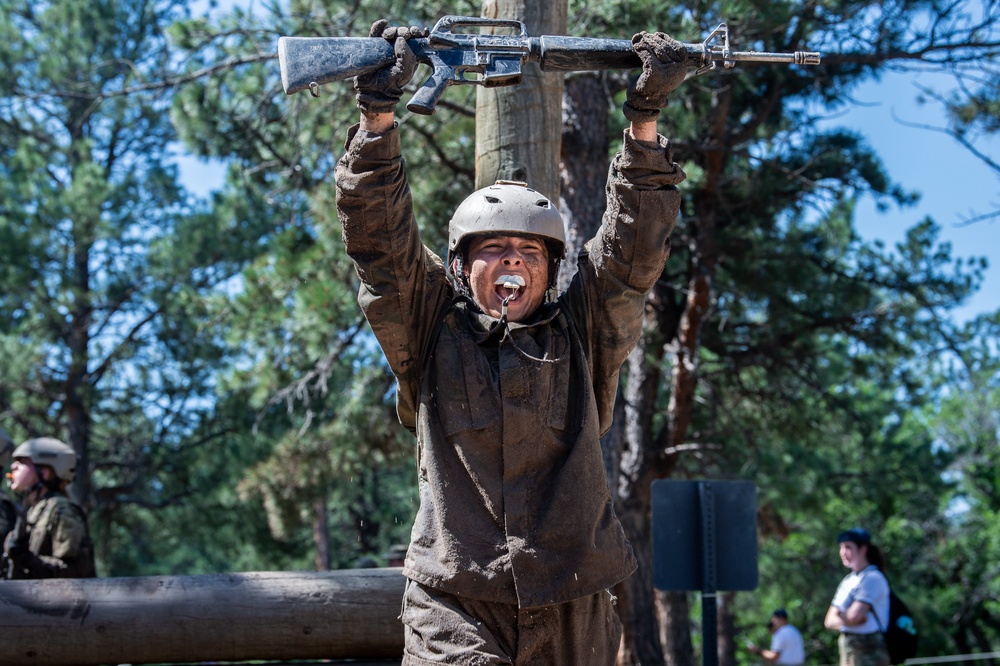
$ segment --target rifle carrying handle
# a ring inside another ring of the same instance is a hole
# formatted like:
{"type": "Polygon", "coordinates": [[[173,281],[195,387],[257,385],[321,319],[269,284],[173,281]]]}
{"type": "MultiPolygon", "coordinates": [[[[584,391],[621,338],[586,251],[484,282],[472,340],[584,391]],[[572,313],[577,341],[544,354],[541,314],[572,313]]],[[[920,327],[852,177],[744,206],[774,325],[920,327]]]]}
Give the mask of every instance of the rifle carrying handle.
{"type": "MultiPolygon", "coordinates": [[[[473,28],[512,29],[516,34],[514,39],[528,40],[526,24],[518,20],[448,15],[438,20],[425,42],[417,40],[420,47],[415,50],[420,61],[429,64],[432,68],[432,74],[414,94],[406,106],[409,111],[422,115],[432,115],[437,103],[448,86],[457,79],[455,71],[440,58],[434,47],[453,45],[452,37],[462,31],[473,28]]],[[[461,81],[461,74],[457,80],[461,81]]]]}
{"type": "Polygon", "coordinates": [[[438,20],[431,32],[431,39],[438,38],[447,39],[447,34],[455,34],[453,28],[460,27],[469,28],[473,27],[494,29],[499,28],[509,28],[517,31],[515,37],[522,38],[527,38],[527,28],[524,22],[513,19],[504,19],[481,17],[474,17],[451,15],[447,15],[438,20]]]}

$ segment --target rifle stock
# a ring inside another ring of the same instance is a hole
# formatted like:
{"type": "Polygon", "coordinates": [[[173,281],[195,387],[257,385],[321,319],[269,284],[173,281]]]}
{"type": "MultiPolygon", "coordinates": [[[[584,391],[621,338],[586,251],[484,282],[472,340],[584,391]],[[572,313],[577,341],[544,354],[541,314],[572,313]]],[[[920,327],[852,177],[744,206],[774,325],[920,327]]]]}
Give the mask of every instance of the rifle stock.
{"type": "MultiPolygon", "coordinates": [[[[641,62],[629,40],[560,36],[528,37],[524,23],[512,20],[451,16],[444,16],[427,37],[408,40],[418,61],[433,68],[431,75],[406,105],[410,111],[426,115],[433,113],[436,103],[447,87],[454,84],[473,84],[491,87],[514,85],[521,81],[521,67],[524,62],[537,62],[542,71],[587,71],[640,68],[641,62]],[[451,30],[472,27],[483,29],[513,28],[519,35],[476,34],[451,30]]],[[[319,86],[381,69],[395,61],[394,46],[380,37],[281,37],[278,41],[278,55],[283,90],[289,95],[308,89],[317,97],[319,86]]],[[[723,22],[701,44],[685,43],[688,66],[698,75],[715,68],[718,62],[730,69],[737,62],[759,62],[813,65],[820,64],[820,54],[816,52],[777,53],[730,50],[728,27],[723,22]],[[722,44],[711,43],[721,38],[722,44]]]]}
{"type": "Polygon", "coordinates": [[[278,41],[278,55],[283,89],[288,96],[311,87],[347,79],[382,68],[395,60],[393,47],[386,39],[365,37],[280,37],[278,41]]]}

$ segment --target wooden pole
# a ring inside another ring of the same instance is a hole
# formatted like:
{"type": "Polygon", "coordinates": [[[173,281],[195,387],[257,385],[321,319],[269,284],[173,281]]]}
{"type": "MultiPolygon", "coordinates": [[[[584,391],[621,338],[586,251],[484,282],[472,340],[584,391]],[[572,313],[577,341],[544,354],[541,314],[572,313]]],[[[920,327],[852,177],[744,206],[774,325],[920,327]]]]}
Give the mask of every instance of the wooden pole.
{"type": "MultiPolygon", "coordinates": [[[[542,72],[537,63],[529,62],[522,65],[522,82],[516,86],[492,88],[477,87],[476,133],[476,189],[491,185],[498,179],[524,181],[559,206],[559,167],[562,121],[563,72],[542,72]]],[[[517,19],[525,23],[530,36],[566,34],[568,9],[566,0],[547,0],[543,2],[528,0],[485,0],[482,4],[482,16],[488,18],[517,19]]]]}
{"type": "Polygon", "coordinates": [[[0,662],[8,666],[97,666],[104,664],[180,663],[210,661],[402,658],[403,630],[399,617],[405,582],[399,568],[346,570],[323,572],[264,572],[190,576],[12,581],[0,581],[0,662]]]}

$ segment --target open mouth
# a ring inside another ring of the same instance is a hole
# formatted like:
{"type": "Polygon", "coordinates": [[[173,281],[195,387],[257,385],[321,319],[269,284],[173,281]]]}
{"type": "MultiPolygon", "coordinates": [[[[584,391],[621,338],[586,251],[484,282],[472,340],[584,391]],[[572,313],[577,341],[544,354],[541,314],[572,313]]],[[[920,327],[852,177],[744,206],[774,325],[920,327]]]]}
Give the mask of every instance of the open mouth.
{"type": "Polygon", "coordinates": [[[501,299],[505,301],[516,301],[519,297],[519,293],[522,288],[526,286],[526,282],[523,277],[516,275],[502,275],[497,278],[494,284],[496,292],[501,299]]]}

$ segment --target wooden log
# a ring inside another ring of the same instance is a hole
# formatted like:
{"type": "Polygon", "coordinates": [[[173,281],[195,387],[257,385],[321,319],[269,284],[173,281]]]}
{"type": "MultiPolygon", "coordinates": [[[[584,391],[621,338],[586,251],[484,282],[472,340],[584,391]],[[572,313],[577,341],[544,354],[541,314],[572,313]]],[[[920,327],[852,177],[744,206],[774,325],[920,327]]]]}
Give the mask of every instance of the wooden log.
{"type": "Polygon", "coordinates": [[[260,572],[211,575],[17,581],[0,581],[0,662],[8,666],[97,666],[104,664],[186,663],[204,661],[401,658],[403,650],[403,627],[398,619],[405,582],[400,569],[370,569],[323,572],[260,572]]]}

